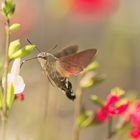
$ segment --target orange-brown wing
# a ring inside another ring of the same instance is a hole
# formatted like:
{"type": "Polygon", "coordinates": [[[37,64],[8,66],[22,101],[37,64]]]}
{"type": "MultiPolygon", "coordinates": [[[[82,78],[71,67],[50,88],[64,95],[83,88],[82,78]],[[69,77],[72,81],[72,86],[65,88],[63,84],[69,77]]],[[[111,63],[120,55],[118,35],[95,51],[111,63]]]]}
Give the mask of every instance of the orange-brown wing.
{"type": "Polygon", "coordinates": [[[57,63],[57,69],[63,76],[67,77],[78,74],[80,72],[92,61],[97,51],[96,49],[87,49],[87,50],[74,54],[59,58],[59,61],[57,63]]]}

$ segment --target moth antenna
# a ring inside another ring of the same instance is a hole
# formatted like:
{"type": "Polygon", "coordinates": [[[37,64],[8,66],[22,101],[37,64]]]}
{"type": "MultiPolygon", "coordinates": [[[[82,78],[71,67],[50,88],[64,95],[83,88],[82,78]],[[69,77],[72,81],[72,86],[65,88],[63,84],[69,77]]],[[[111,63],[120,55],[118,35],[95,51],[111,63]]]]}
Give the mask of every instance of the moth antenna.
{"type": "Polygon", "coordinates": [[[58,47],[58,44],[57,44],[53,47],[48,49],[47,52],[52,51],[58,47]]]}
{"type": "MultiPolygon", "coordinates": [[[[33,44],[27,37],[27,42],[32,45],[33,44]]],[[[35,49],[40,53],[42,52],[40,51],[39,48],[38,49],[36,45],[35,49]]]]}
{"type": "Polygon", "coordinates": [[[22,61],[20,67],[21,68],[25,62],[35,59],[39,58],[37,57],[32,57],[34,58],[30,58],[22,61]]]}

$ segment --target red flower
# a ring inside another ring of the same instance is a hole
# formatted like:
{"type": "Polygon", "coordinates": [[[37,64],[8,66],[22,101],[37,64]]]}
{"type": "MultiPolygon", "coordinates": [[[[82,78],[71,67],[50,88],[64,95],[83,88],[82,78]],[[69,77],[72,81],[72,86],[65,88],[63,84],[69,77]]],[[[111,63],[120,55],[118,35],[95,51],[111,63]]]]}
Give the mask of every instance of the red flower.
{"type": "Polygon", "coordinates": [[[124,103],[116,107],[112,106],[120,100],[120,96],[116,95],[112,93],[108,95],[106,100],[102,108],[99,108],[96,112],[96,120],[100,122],[102,122],[106,121],[108,116],[119,115],[125,112],[129,105],[129,101],[127,101],[124,103]]]}
{"type": "Polygon", "coordinates": [[[15,97],[20,100],[22,100],[20,101],[24,100],[25,96],[24,98],[24,93],[17,93],[19,94],[15,94],[15,97]]]}
{"type": "Polygon", "coordinates": [[[140,128],[140,100],[137,100],[135,103],[134,107],[132,109],[130,114],[130,118],[132,125],[133,125],[140,128]]]}
{"type": "Polygon", "coordinates": [[[73,0],[73,4],[72,8],[74,13],[79,15],[83,15],[81,16],[85,15],[88,16],[86,15],[91,15],[95,18],[98,19],[96,18],[101,18],[109,15],[113,12],[118,8],[118,2],[120,1],[116,0],[73,0]]]}
{"type": "Polygon", "coordinates": [[[135,128],[131,130],[130,130],[128,134],[130,134],[128,135],[134,139],[136,139],[140,138],[140,129],[139,128],[135,128]]]}
{"type": "Polygon", "coordinates": [[[128,135],[134,139],[136,139],[140,138],[140,100],[136,100],[134,106],[130,109],[130,113],[128,115],[129,120],[130,118],[130,123],[134,128],[130,130],[128,134],[130,134],[128,135]]]}

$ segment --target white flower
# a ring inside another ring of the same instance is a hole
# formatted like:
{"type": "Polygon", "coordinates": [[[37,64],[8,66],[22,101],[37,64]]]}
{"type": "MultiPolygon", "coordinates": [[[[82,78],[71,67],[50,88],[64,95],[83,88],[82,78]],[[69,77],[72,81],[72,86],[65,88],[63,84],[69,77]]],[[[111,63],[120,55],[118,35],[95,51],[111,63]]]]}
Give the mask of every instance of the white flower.
{"type": "MultiPolygon", "coordinates": [[[[22,100],[24,99],[24,95],[23,93],[25,86],[25,84],[23,78],[19,75],[20,71],[21,60],[20,58],[16,58],[18,59],[14,59],[16,60],[14,61],[12,66],[11,71],[8,75],[8,88],[12,83],[14,87],[14,92],[17,98],[20,98],[18,99],[22,100]]],[[[5,79],[4,77],[2,80],[2,85],[4,85],[5,79]]]]}

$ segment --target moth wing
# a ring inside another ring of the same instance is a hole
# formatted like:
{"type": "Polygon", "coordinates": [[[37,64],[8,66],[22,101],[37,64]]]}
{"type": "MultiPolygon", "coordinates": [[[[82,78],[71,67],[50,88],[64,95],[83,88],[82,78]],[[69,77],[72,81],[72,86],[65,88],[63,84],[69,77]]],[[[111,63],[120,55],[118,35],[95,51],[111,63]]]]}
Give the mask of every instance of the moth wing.
{"type": "Polygon", "coordinates": [[[57,63],[57,67],[56,67],[59,72],[64,76],[67,77],[78,74],[80,72],[90,63],[92,62],[93,58],[94,58],[97,51],[96,49],[89,49],[78,53],[63,57],[59,58],[59,61],[57,63]]]}
{"type": "Polygon", "coordinates": [[[78,46],[76,45],[72,45],[64,48],[60,51],[54,54],[54,56],[58,58],[62,57],[76,53],[78,50],[78,46]]]}

